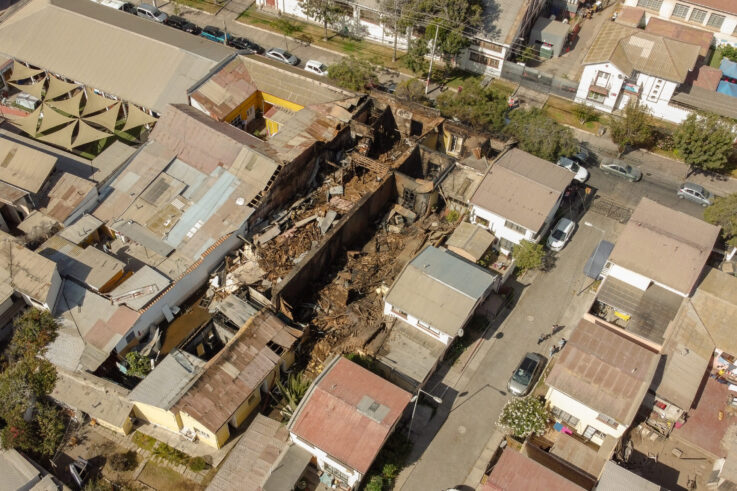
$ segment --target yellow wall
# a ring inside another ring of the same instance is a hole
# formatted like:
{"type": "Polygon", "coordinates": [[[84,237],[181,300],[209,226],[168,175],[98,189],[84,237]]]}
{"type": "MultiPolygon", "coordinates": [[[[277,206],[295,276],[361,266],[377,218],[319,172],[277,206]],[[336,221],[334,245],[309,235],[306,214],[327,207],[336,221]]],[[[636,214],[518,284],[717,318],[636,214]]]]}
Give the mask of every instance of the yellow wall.
{"type": "Polygon", "coordinates": [[[238,428],[243,422],[257,407],[261,400],[260,391],[258,387],[249,397],[256,395],[250,405],[247,398],[243,403],[234,413],[235,423],[238,428]]]}
{"type": "Polygon", "coordinates": [[[227,423],[225,424],[214,434],[209,430],[188,414],[184,412],[180,412],[179,414],[184,427],[194,428],[198,437],[198,440],[215,448],[220,448],[226,443],[230,435],[227,423]]]}
{"type": "Polygon", "coordinates": [[[266,93],[265,92],[261,92],[262,97],[264,102],[270,104],[279,106],[296,112],[304,108],[304,106],[288,101],[266,93]]]}
{"type": "Polygon", "coordinates": [[[117,426],[100,419],[94,419],[99,425],[115,432],[123,435],[127,435],[131,432],[132,428],[132,421],[128,416],[122,426],[117,426]]]}
{"type": "Polygon", "coordinates": [[[134,412],[137,417],[146,421],[166,428],[174,432],[178,432],[182,427],[181,421],[175,414],[170,411],[146,404],[138,402],[134,402],[134,412]]]}
{"type": "Polygon", "coordinates": [[[254,107],[254,111],[261,109],[263,100],[260,92],[257,91],[252,94],[233,111],[225,117],[225,121],[229,123],[233,121],[239,115],[243,121],[247,121],[249,108],[254,107]]]}
{"type": "Polygon", "coordinates": [[[283,369],[287,369],[292,366],[295,360],[295,355],[293,351],[291,350],[287,350],[289,351],[285,351],[282,355],[281,358],[285,363],[283,369]]]}
{"type": "Polygon", "coordinates": [[[266,127],[270,136],[272,136],[276,134],[279,130],[279,124],[267,118],[265,119],[266,123],[266,127]]]}

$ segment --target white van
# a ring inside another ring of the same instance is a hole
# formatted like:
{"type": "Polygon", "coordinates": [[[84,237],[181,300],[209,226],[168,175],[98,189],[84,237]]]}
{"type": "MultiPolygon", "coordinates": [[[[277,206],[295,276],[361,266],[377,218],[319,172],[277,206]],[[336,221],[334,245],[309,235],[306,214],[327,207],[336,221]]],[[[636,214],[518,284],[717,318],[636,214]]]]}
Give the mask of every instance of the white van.
{"type": "Polygon", "coordinates": [[[117,10],[121,10],[125,2],[121,0],[92,0],[92,1],[101,5],[113,8],[117,10]]]}
{"type": "Polygon", "coordinates": [[[161,23],[168,19],[168,15],[162,12],[154,6],[147,4],[140,4],[137,8],[137,15],[146,19],[161,23]]]}
{"type": "Polygon", "coordinates": [[[320,61],[314,60],[308,60],[305,65],[305,70],[317,75],[322,76],[327,76],[328,72],[328,67],[320,61]]]}

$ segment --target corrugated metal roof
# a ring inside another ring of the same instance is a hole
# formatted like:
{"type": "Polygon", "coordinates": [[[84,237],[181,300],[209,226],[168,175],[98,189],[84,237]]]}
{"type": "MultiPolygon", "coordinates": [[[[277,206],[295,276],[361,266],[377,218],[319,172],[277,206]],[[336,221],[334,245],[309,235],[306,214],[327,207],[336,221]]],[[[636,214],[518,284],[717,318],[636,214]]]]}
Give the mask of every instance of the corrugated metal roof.
{"type": "Polygon", "coordinates": [[[149,266],[145,265],[137,271],[120,285],[110,292],[110,297],[114,299],[146,288],[147,287],[153,287],[150,292],[127,297],[119,301],[133,309],[138,310],[144,308],[147,303],[162,292],[171,284],[171,280],[149,266]]]}
{"type": "Polygon", "coordinates": [[[656,369],[659,358],[657,354],[608,329],[582,319],[573,332],[546,380],[548,385],[589,407],[614,419],[621,424],[630,425],[649,387],[656,369]]]}
{"type": "Polygon", "coordinates": [[[709,224],[704,221],[660,204],[647,198],[643,198],[620,235],[610,256],[611,262],[683,293],[690,294],[694,287],[718,238],[720,227],[709,224]]]}
{"type": "Polygon", "coordinates": [[[426,335],[414,327],[402,322],[395,322],[376,356],[383,364],[414,381],[418,385],[425,381],[438,362],[439,357],[446,350],[446,345],[436,339],[426,335]]]}
{"type": "Polygon", "coordinates": [[[644,31],[649,33],[674,39],[683,42],[700,46],[700,56],[706,57],[714,39],[714,35],[712,32],[661,19],[653,16],[648,21],[644,31]]]}
{"type": "Polygon", "coordinates": [[[235,51],[218,43],[88,1],[72,0],[33,0],[4,21],[0,29],[0,52],[93,87],[158,112],[163,112],[168,103],[187,103],[186,90],[204,76],[218,63],[235,51]]]}
{"type": "Polygon", "coordinates": [[[544,466],[519,452],[510,448],[505,448],[500,458],[494,466],[485,483],[479,491],[536,491],[543,487],[547,491],[580,491],[584,489],[544,466]]]}
{"type": "Polygon", "coordinates": [[[61,237],[77,245],[79,245],[86,240],[89,236],[100,228],[103,224],[103,222],[97,218],[89,214],[85,214],[75,222],[61,230],[58,234],[61,237]]]}
{"type": "Polygon", "coordinates": [[[48,299],[52,283],[53,277],[57,270],[56,263],[18,244],[12,236],[0,230],[0,281],[9,285],[15,290],[26,295],[44,304],[48,299]]]}
{"type": "Polygon", "coordinates": [[[175,349],[166,356],[130,393],[128,397],[132,402],[139,402],[163,409],[168,410],[173,407],[176,403],[204,371],[205,362],[195,356],[181,350],[175,349]]]}
{"type": "MultiPolygon", "coordinates": [[[[175,410],[187,413],[205,427],[214,432],[226,424],[236,410],[257,390],[264,380],[279,365],[280,357],[266,345],[277,335],[292,332],[282,321],[268,311],[263,311],[245,324],[217,355],[208,362],[204,372],[192,386],[175,405],[175,410]]],[[[295,343],[297,337],[292,336],[295,343]]]]}
{"type": "Polygon", "coordinates": [[[68,276],[88,285],[94,289],[99,290],[114,278],[123,272],[125,264],[114,257],[92,246],[83,248],[55,234],[38,248],[38,253],[56,263],[62,275],[68,276]]]}
{"type": "Polygon", "coordinates": [[[57,158],[24,145],[19,144],[4,137],[0,137],[0,179],[7,183],[32,193],[38,193],[54,169],[57,158]]]}
{"type": "Polygon", "coordinates": [[[663,488],[620,466],[613,461],[606,461],[604,468],[596,488],[597,491],[620,491],[624,490],[639,491],[661,491],[663,488]]]}
{"type": "Polygon", "coordinates": [[[482,258],[485,253],[491,246],[495,238],[488,230],[472,224],[468,222],[461,222],[456,228],[446,243],[447,249],[462,255],[467,255],[470,260],[477,261],[482,258]]]}
{"type": "Polygon", "coordinates": [[[87,197],[91,193],[95,190],[95,183],[86,179],[67,173],[63,173],[47,194],[47,201],[41,211],[47,215],[52,217],[60,222],[64,222],[77,208],[87,197]]]}
{"type": "Polygon", "coordinates": [[[11,185],[4,182],[0,181],[0,202],[10,205],[15,205],[17,201],[24,197],[28,195],[28,192],[17,187],[11,185]]]}
{"type": "Polygon", "coordinates": [[[502,154],[494,163],[471,198],[469,202],[535,232],[539,231],[562,193],[572,180],[573,174],[568,170],[518,149],[514,148],[502,154]]]}
{"type": "Polygon", "coordinates": [[[479,299],[489,291],[497,275],[462,259],[446,250],[430,246],[425,249],[409,263],[397,279],[387,295],[386,302],[453,337],[458,333],[479,299]]]}
{"type": "Polygon", "coordinates": [[[300,405],[290,424],[290,430],[292,434],[325,452],[330,456],[365,475],[382,446],[410,400],[411,394],[358,365],[342,357],[338,357],[335,361],[329,365],[300,405]],[[359,404],[366,397],[387,408],[386,415],[379,421],[363,413],[359,408],[359,404]]]}
{"type": "Polygon", "coordinates": [[[87,373],[79,371],[73,372],[57,368],[57,376],[54,388],[50,396],[64,405],[84,412],[92,418],[107,422],[122,428],[129,417],[133,406],[126,397],[129,392],[116,384],[87,373]]]}
{"type": "Polygon", "coordinates": [[[216,300],[211,304],[210,311],[215,311],[219,312],[229,319],[237,329],[244,326],[250,318],[254,317],[258,313],[257,309],[247,302],[234,294],[231,294],[221,300],[216,300]]]}
{"type": "Polygon", "coordinates": [[[737,353],[737,336],[735,336],[735,319],[737,319],[737,278],[714,268],[708,268],[708,272],[696,290],[691,301],[699,316],[718,348],[732,354],[737,353]]]}

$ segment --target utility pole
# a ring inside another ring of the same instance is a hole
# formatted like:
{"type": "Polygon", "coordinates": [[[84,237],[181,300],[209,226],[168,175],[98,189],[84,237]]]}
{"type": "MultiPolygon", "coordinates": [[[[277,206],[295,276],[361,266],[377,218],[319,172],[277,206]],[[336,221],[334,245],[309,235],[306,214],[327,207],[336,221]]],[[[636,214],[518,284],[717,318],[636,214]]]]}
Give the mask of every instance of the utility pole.
{"type": "Polygon", "coordinates": [[[439,28],[437,24],[435,26],[436,30],[435,34],[432,48],[431,53],[431,57],[426,85],[425,91],[425,95],[427,95],[429,91],[430,80],[434,59],[434,55],[436,47],[437,40],[439,28]]]}

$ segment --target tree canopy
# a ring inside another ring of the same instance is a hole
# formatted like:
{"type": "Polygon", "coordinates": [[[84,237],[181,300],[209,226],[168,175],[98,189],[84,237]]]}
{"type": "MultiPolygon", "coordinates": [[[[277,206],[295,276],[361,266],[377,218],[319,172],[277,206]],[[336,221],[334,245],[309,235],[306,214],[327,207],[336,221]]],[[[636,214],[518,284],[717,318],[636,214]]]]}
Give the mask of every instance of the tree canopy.
{"type": "Polygon", "coordinates": [[[15,318],[13,322],[14,328],[14,332],[8,350],[9,355],[11,359],[20,359],[29,354],[34,356],[44,351],[46,346],[56,338],[58,333],[58,325],[49,311],[33,308],[27,310],[21,315],[15,318]]]}
{"type": "Polygon", "coordinates": [[[686,119],[678,128],[673,135],[674,144],[679,156],[690,166],[691,170],[719,171],[725,168],[733,151],[734,136],[731,130],[731,124],[715,114],[699,115],[692,113],[686,119]]]}
{"type": "Polygon", "coordinates": [[[618,145],[620,152],[622,152],[628,147],[640,147],[648,145],[653,140],[653,131],[648,109],[636,100],[631,102],[625,107],[623,116],[620,118],[612,118],[611,123],[611,135],[612,141],[618,145]]]}
{"type": "Polygon", "coordinates": [[[561,156],[573,154],[577,148],[577,142],[571,130],[559,124],[538,108],[533,108],[528,110],[516,110],[511,113],[510,121],[505,129],[505,133],[516,138],[521,149],[546,160],[555,161],[561,156]]]}
{"type": "Polygon", "coordinates": [[[543,265],[545,254],[543,246],[539,244],[526,240],[522,240],[519,245],[514,245],[512,252],[512,256],[514,259],[517,267],[523,272],[529,270],[536,269],[540,269],[543,265]]]}
{"type": "Polygon", "coordinates": [[[301,9],[305,15],[324,25],[325,39],[328,39],[328,26],[337,22],[345,15],[343,8],[334,0],[302,0],[299,4],[301,9]]]}
{"type": "Polygon", "coordinates": [[[549,416],[548,411],[543,401],[538,398],[531,396],[523,398],[515,398],[509,401],[504,407],[498,421],[498,426],[519,438],[525,438],[531,435],[540,435],[544,434],[547,427],[549,416]]]}
{"type": "Polygon", "coordinates": [[[367,61],[358,59],[354,57],[343,57],[340,61],[329,66],[328,71],[328,77],[342,87],[351,90],[358,91],[365,90],[367,85],[377,83],[377,76],[375,67],[367,61]]]}
{"type": "Polygon", "coordinates": [[[704,219],[711,224],[722,226],[722,235],[727,244],[737,248],[737,192],[724,197],[719,197],[715,198],[714,203],[704,210],[704,219]]]}
{"type": "Polygon", "coordinates": [[[472,79],[458,92],[449,90],[441,94],[437,99],[437,106],[443,116],[455,118],[476,128],[496,132],[502,131],[505,123],[505,117],[508,109],[506,97],[491,87],[482,87],[478,80],[472,79]]]}

